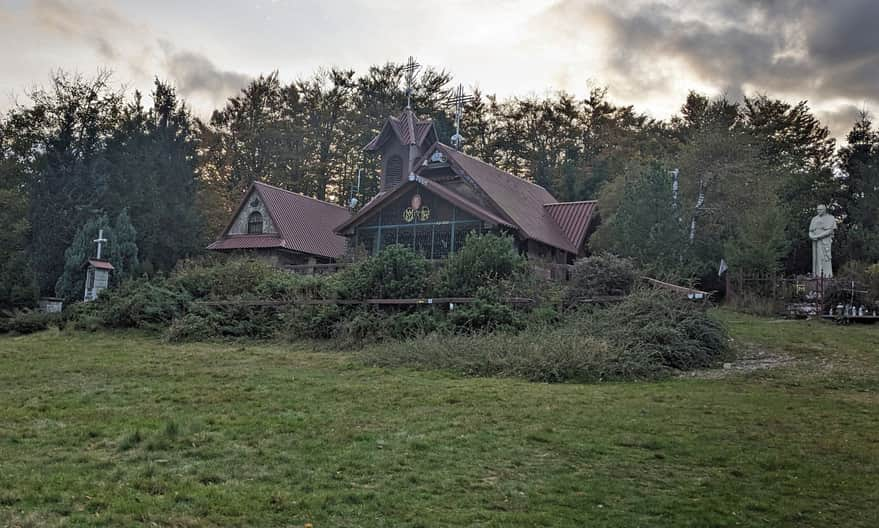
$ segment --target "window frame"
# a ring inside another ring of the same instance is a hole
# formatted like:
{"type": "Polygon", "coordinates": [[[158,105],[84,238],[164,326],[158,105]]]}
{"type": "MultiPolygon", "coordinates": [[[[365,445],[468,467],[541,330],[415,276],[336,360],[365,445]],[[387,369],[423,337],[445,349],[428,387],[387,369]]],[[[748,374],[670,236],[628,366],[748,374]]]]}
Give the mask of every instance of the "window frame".
{"type": "Polygon", "coordinates": [[[248,235],[259,235],[265,233],[264,218],[263,214],[259,211],[252,211],[248,216],[247,225],[247,229],[246,231],[248,235]],[[255,226],[259,225],[259,230],[255,232],[255,226]],[[256,219],[258,216],[258,222],[256,219]]]}

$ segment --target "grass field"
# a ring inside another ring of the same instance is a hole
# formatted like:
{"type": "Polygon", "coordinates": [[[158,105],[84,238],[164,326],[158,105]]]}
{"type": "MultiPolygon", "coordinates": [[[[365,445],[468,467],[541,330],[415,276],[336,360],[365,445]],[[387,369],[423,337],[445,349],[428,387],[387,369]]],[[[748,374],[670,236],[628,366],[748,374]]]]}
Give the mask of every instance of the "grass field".
{"type": "Polygon", "coordinates": [[[776,368],[750,371],[730,370],[647,383],[537,384],[515,380],[463,378],[439,372],[364,368],[353,354],[311,352],[306,346],[215,344],[169,345],[139,333],[44,333],[20,337],[0,337],[0,526],[301,526],[310,521],[315,526],[712,526],[879,527],[879,327],[842,327],[816,322],[776,322],[721,311],[743,356],[769,353],[781,363],[776,368]]]}

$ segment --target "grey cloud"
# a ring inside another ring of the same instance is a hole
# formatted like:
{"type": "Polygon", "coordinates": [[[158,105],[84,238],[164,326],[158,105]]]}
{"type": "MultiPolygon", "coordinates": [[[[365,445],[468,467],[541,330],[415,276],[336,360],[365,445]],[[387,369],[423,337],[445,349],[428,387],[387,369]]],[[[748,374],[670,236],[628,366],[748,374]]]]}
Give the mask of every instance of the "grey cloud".
{"type": "Polygon", "coordinates": [[[37,0],[32,4],[31,15],[41,27],[50,32],[68,39],[80,39],[86,41],[105,60],[115,60],[120,57],[112,43],[117,36],[142,34],[144,29],[132,23],[114,10],[104,7],[95,7],[88,4],[77,6],[63,0],[37,0]]]}
{"type": "Polygon", "coordinates": [[[219,69],[207,56],[191,51],[175,51],[166,43],[162,46],[165,51],[165,66],[171,77],[175,80],[180,94],[184,96],[200,95],[205,96],[216,103],[220,103],[246,86],[250,80],[249,76],[236,72],[219,69]]]}
{"type": "Polygon", "coordinates": [[[608,73],[613,80],[628,85],[627,89],[654,92],[665,90],[673,72],[657,72],[661,59],[676,58],[702,80],[735,97],[740,97],[748,88],[815,100],[839,98],[876,103],[879,84],[879,32],[872,27],[879,18],[879,3],[874,0],[850,0],[830,2],[819,0],[747,0],[696,2],[677,0],[620,3],[612,0],[563,0],[543,14],[542,24],[564,35],[597,29],[609,37],[607,60],[608,73]]]}
{"type": "Polygon", "coordinates": [[[247,84],[249,77],[239,73],[220,69],[206,56],[196,52],[176,49],[171,43],[159,40],[149,28],[135,23],[116,10],[87,3],[75,4],[66,0],[37,0],[31,5],[30,16],[43,30],[63,38],[85,42],[103,59],[111,63],[122,64],[140,77],[150,77],[156,73],[145,71],[145,65],[158,63],[165,69],[165,73],[175,82],[181,96],[198,96],[208,100],[213,104],[220,104],[247,84]],[[130,43],[134,38],[142,45],[120,49],[114,43],[130,43]]]}
{"type": "Polygon", "coordinates": [[[867,110],[864,107],[851,104],[848,104],[833,110],[827,111],[816,111],[817,117],[839,137],[844,138],[852,128],[854,124],[859,118],[862,112],[867,110]]]}

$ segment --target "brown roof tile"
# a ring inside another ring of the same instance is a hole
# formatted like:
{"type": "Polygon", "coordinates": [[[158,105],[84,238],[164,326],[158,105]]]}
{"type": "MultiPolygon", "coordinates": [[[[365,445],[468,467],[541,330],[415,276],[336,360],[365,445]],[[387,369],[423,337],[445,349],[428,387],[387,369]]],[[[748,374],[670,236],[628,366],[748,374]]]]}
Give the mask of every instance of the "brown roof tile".
{"type": "Polygon", "coordinates": [[[253,249],[264,248],[283,247],[283,239],[275,235],[228,235],[208,245],[207,249],[216,250],[243,249],[253,249]]]}
{"type": "MultiPolygon", "coordinates": [[[[441,150],[456,172],[465,176],[483,191],[497,211],[492,211],[465,198],[439,183],[419,175],[417,181],[435,193],[482,218],[498,224],[517,228],[523,238],[530,238],[571,253],[578,253],[581,247],[595,210],[596,201],[559,203],[545,188],[508,173],[438,142],[424,152],[415,165],[419,174],[423,169],[422,163],[436,149],[441,150]]],[[[336,227],[336,232],[347,232],[362,219],[381,207],[381,205],[401,193],[408,186],[404,184],[391,191],[380,193],[368,203],[353,217],[336,227]]]]}
{"type": "Polygon", "coordinates": [[[399,117],[389,117],[380,132],[363,150],[374,151],[379,149],[389,138],[392,131],[395,134],[403,145],[420,145],[429,139],[435,142],[436,136],[432,119],[418,119],[412,110],[407,108],[403,111],[399,117]]]}
{"type": "Polygon", "coordinates": [[[109,270],[111,271],[115,269],[110,262],[102,260],[93,259],[89,259],[88,264],[95,268],[100,269],[109,270]]]}
{"type": "Polygon", "coordinates": [[[575,254],[578,250],[565,235],[552,216],[543,206],[548,203],[558,202],[545,188],[494,167],[476,158],[467,155],[441,143],[434,144],[439,149],[480,187],[495,205],[516,224],[526,238],[530,238],[575,254]]]}
{"type": "Polygon", "coordinates": [[[582,245],[594,214],[596,210],[597,201],[580,201],[574,202],[553,203],[545,204],[544,207],[549,213],[568,239],[578,250],[582,245]]]}
{"type": "Polygon", "coordinates": [[[228,235],[229,226],[222,237],[207,248],[210,249],[235,249],[281,247],[293,251],[332,258],[337,258],[343,255],[346,249],[346,239],[333,233],[333,228],[349,218],[351,214],[346,208],[260,182],[254,182],[250,191],[246,194],[232,220],[238,215],[252,191],[259,193],[277,230],[277,235],[228,235]]]}

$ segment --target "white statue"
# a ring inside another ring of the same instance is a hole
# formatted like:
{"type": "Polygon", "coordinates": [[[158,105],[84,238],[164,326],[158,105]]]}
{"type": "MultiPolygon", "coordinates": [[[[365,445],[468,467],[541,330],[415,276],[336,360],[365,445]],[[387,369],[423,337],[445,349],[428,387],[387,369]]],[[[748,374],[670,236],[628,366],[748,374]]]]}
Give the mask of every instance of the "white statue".
{"type": "Polygon", "coordinates": [[[833,278],[832,263],[832,248],[833,234],[837,226],[836,219],[831,215],[827,214],[827,208],[823,205],[817,205],[817,215],[812,218],[809,228],[809,236],[812,241],[812,273],[815,278],[833,278]]]}

